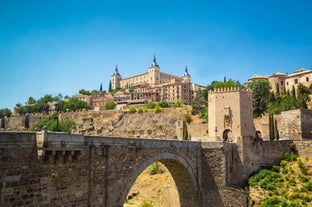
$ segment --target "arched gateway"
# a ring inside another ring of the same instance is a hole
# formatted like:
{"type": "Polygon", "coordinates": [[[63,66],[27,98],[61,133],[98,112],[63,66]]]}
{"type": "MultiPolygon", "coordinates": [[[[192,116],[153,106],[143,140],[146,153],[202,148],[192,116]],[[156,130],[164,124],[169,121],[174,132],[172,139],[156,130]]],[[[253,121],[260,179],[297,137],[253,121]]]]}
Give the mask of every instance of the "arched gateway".
{"type": "Polygon", "coordinates": [[[196,175],[191,166],[186,159],[179,155],[165,152],[156,156],[152,157],[148,159],[137,169],[132,174],[123,192],[121,198],[120,205],[121,207],[126,199],[127,195],[133,184],[137,178],[148,166],[156,161],[158,161],[165,165],[171,174],[175,182],[178,191],[180,203],[181,207],[190,207],[188,206],[200,207],[200,191],[198,181],[196,175]]]}

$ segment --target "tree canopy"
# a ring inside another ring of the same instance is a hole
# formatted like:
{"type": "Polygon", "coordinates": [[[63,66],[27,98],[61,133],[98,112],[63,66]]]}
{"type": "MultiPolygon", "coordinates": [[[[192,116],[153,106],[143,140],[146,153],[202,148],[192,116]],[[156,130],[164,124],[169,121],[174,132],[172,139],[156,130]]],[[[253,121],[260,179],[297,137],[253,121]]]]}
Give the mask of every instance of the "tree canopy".
{"type": "Polygon", "coordinates": [[[33,125],[31,129],[33,131],[39,131],[44,129],[50,131],[57,131],[66,132],[70,132],[74,129],[75,129],[76,124],[74,121],[68,120],[61,120],[63,121],[58,120],[58,114],[55,112],[48,118],[43,119],[33,125]]]}
{"type": "Polygon", "coordinates": [[[92,109],[92,105],[91,107],[87,102],[80,100],[77,98],[73,98],[71,99],[67,102],[65,102],[63,108],[62,106],[63,111],[68,111],[66,110],[74,111],[78,111],[83,109],[88,110],[88,109],[92,109]]]}
{"type": "Polygon", "coordinates": [[[260,117],[265,114],[270,95],[270,83],[266,80],[259,79],[255,79],[250,82],[247,83],[247,88],[249,88],[252,90],[253,94],[253,111],[254,117],[260,117]]]}
{"type": "Polygon", "coordinates": [[[12,113],[10,109],[6,108],[2,109],[0,109],[0,118],[10,117],[12,113]]]}
{"type": "Polygon", "coordinates": [[[276,94],[275,96],[273,95],[275,94],[271,95],[270,101],[268,104],[268,112],[274,114],[279,114],[283,111],[287,111],[287,110],[307,108],[309,102],[311,101],[309,96],[311,93],[310,89],[302,84],[298,84],[297,89],[297,94],[296,96],[296,91],[294,87],[292,88],[292,92],[287,92],[286,94],[278,96],[280,95],[276,94]]]}

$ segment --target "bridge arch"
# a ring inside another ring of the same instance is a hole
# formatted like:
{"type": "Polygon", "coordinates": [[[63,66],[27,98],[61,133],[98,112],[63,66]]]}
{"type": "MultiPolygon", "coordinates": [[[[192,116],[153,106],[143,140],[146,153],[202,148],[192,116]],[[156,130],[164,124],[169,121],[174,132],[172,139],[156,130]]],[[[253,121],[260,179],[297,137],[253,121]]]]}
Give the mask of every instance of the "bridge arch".
{"type": "Polygon", "coordinates": [[[200,207],[200,189],[199,182],[195,173],[191,166],[186,159],[179,155],[171,153],[165,152],[166,153],[159,154],[150,158],[140,165],[140,167],[135,170],[130,177],[129,181],[125,187],[122,193],[121,201],[120,206],[122,206],[127,197],[128,193],[135,182],[137,178],[148,166],[157,161],[158,161],[165,165],[167,169],[168,169],[174,180],[178,191],[180,202],[181,207],[190,207],[188,206],[200,207]]]}

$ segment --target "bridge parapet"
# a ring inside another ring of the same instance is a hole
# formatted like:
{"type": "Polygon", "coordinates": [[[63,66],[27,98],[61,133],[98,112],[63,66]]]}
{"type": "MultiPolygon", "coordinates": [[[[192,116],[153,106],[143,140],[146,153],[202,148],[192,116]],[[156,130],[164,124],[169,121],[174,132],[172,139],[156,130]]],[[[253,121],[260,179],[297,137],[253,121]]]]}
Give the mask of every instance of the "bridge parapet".
{"type": "Polygon", "coordinates": [[[85,147],[84,136],[80,134],[55,133],[47,133],[46,131],[36,132],[36,141],[38,153],[38,158],[43,161],[47,163],[60,161],[66,162],[70,162],[78,159],[85,147]]]}

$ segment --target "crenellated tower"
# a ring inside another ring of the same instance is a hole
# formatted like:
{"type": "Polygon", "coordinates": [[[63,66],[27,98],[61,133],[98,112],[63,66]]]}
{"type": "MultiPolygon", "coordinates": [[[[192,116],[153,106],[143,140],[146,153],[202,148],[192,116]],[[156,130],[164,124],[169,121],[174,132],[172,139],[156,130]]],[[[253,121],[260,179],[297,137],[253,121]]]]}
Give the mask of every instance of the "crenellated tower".
{"type": "Polygon", "coordinates": [[[208,96],[209,131],[209,141],[222,141],[237,142],[239,138],[246,137],[250,137],[254,136],[255,130],[253,119],[253,97],[251,91],[242,89],[237,87],[231,88],[224,88],[216,89],[213,91],[209,91],[208,96]]]}

